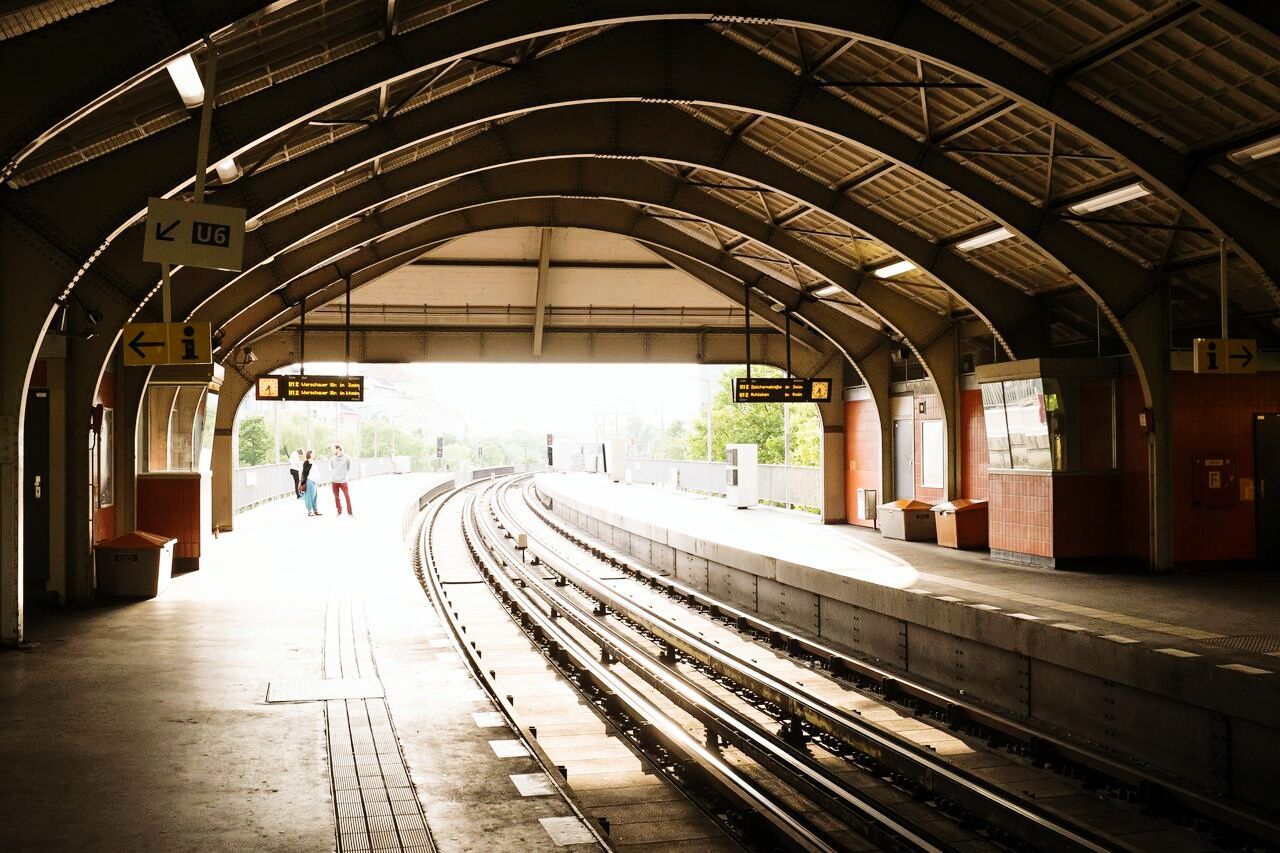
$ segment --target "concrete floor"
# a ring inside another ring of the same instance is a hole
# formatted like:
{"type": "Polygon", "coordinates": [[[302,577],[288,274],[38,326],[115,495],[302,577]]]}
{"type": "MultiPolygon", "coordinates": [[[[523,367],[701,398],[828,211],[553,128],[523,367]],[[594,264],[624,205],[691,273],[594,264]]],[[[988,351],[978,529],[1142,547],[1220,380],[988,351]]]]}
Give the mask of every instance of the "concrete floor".
{"type": "Polygon", "coordinates": [[[201,571],[179,576],[158,599],[32,614],[29,635],[36,648],[0,654],[0,765],[8,774],[0,791],[0,851],[327,851],[335,848],[335,812],[326,745],[325,703],[266,704],[269,682],[320,678],[335,603],[367,615],[369,629],[352,635],[370,644],[405,758],[441,850],[487,850],[498,829],[509,849],[552,849],[538,818],[569,814],[561,798],[521,799],[506,774],[538,771],[530,759],[498,759],[486,745],[494,730],[477,728],[471,714],[494,707],[461,667],[436,659],[450,647],[412,573],[398,531],[406,501],[433,480],[417,475],[352,483],[357,517],[335,517],[331,504],[320,503],[327,515],[308,519],[294,500],[278,501],[237,517],[237,530],[207,544],[201,571]],[[485,820],[473,820],[472,806],[484,812],[485,820]]]}

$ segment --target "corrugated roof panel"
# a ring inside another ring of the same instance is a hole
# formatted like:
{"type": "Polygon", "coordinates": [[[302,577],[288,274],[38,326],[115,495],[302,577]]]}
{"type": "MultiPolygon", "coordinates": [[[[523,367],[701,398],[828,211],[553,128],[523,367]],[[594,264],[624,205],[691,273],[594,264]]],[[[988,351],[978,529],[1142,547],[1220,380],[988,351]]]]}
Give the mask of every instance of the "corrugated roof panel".
{"type": "Polygon", "coordinates": [[[1208,13],[1188,17],[1175,26],[1075,79],[1072,84],[1170,145],[1188,150],[1247,133],[1275,120],[1275,105],[1280,102],[1280,56],[1243,37],[1236,28],[1208,13]]]}
{"type": "Polygon", "coordinates": [[[49,0],[49,2],[27,3],[24,7],[0,15],[0,41],[18,37],[90,10],[108,5],[112,0],[49,0]]]}

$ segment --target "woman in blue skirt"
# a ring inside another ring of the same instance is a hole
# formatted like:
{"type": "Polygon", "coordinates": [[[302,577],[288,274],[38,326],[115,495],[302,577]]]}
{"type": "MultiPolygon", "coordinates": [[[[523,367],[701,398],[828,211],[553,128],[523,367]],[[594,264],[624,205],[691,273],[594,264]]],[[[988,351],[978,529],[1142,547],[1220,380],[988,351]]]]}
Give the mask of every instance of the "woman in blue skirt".
{"type": "Polygon", "coordinates": [[[313,467],[314,451],[307,450],[302,468],[300,489],[302,493],[308,516],[320,516],[317,503],[318,489],[314,478],[310,476],[313,467]]]}

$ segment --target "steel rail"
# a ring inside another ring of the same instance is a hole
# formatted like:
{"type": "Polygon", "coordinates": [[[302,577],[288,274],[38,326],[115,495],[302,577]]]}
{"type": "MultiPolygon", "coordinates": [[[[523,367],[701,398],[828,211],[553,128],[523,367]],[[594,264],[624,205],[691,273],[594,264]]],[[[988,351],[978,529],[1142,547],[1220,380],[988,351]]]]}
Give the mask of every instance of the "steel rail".
{"type": "Polygon", "coordinates": [[[738,629],[769,639],[770,646],[823,663],[834,676],[878,686],[885,698],[935,709],[953,727],[969,725],[1019,745],[1035,762],[1069,764],[1136,790],[1145,802],[1158,806],[1174,805],[1211,820],[1226,829],[1274,844],[1280,843],[1280,823],[1245,806],[1176,783],[1054,735],[958,697],[947,694],[785,628],[718,599],[708,593],[656,572],[615,549],[586,541],[548,513],[541,499],[535,497],[528,505],[543,522],[565,538],[607,563],[714,617],[735,623],[738,629]]]}
{"type": "Polygon", "coordinates": [[[483,686],[526,745],[553,787],[574,814],[590,831],[599,845],[606,851],[615,850],[614,846],[595,821],[589,817],[569,788],[565,785],[554,763],[530,732],[517,718],[512,708],[502,702],[495,685],[491,680],[487,680],[476,649],[467,643],[464,627],[456,615],[443,605],[447,600],[442,587],[431,544],[436,519],[441,509],[448,501],[461,495],[463,490],[444,483],[423,496],[429,502],[420,510],[414,552],[415,574],[448,628],[456,647],[462,651],[478,682],[483,686]]]}
{"type": "Polygon", "coordinates": [[[571,665],[604,695],[608,704],[621,709],[639,724],[645,735],[656,740],[686,764],[696,764],[705,772],[704,778],[752,813],[757,814],[775,828],[780,841],[795,849],[834,853],[836,849],[816,832],[802,823],[767,792],[691,736],[683,726],[599,661],[597,657],[558,623],[561,614],[550,604],[547,613],[533,600],[528,589],[506,574],[512,556],[501,562],[485,546],[475,519],[473,499],[464,515],[463,531],[472,553],[486,580],[495,585],[502,601],[519,611],[522,625],[532,628],[534,636],[547,642],[552,659],[560,664],[571,658],[571,665]]]}
{"type": "MultiPolygon", "coordinates": [[[[551,570],[573,580],[574,584],[603,605],[624,614],[695,661],[732,680],[783,709],[786,714],[874,758],[939,796],[945,797],[1000,828],[1045,848],[1101,851],[1132,848],[1120,840],[1104,836],[1088,828],[1069,825],[1064,819],[1016,799],[989,783],[942,760],[914,743],[903,741],[886,730],[851,715],[813,695],[784,682],[755,665],[709,643],[669,619],[621,595],[578,568],[545,543],[536,548],[537,536],[526,530],[531,548],[551,570]]],[[[511,483],[532,478],[517,477],[506,482],[511,483]]]]}
{"type": "MultiPolygon", "coordinates": [[[[608,659],[614,657],[698,720],[713,734],[722,735],[800,792],[821,803],[829,804],[855,831],[876,841],[882,848],[940,851],[950,846],[928,830],[893,813],[864,792],[854,788],[804,752],[788,746],[778,735],[741,716],[682,674],[656,660],[650,652],[599,622],[596,615],[580,606],[521,561],[502,533],[511,522],[504,506],[502,518],[495,516],[496,531],[491,529],[489,540],[523,577],[527,589],[531,588],[543,599],[549,609],[572,622],[608,659]]],[[[501,501],[502,485],[496,487],[501,501]]]]}

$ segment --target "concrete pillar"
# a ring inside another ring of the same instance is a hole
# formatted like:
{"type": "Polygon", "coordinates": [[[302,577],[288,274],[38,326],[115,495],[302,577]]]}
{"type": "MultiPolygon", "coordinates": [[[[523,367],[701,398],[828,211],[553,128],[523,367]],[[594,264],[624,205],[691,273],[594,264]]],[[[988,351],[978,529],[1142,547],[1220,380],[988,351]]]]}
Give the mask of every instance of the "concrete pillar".
{"type": "Polygon", "coordinates": [[[86,342],[70,338],[68,342],[65,456],[68,476],[64,511],[66,518],[65,558],[68,602],[85,602],[93,599],[94,579],[92,559],[94,514],[96,510],[91,479],[94,461],[89,441],[93,405],[102,373],[100,361],[91,368],[84,352],[86,342]]]}
{"type": "Polygon", "coordinates": [[[238,371],[228,372],[221,386],[216,412],[211,461],[210,497],[212,529],[216,532],[230,531],[234,528],[233,477],[236,464],[234,431],[236,414],[243,398],[249,390],[253,374],[248,379],[238,371]]]}
{"type": "Polygon", "coordinates": [[[951,324],[923,348],[924,361],[929,370],[939,401],[943,416],[946,444],[945,455],[944,500],[951,500],[961,496],[960,487],[959,433],[960,423],[959,331],[955,324],[951,324]]]}
{"type": "Polygon", "coordinates": [[[144,412],[147,396],[147,381],[151,372],[148,368],[126,368],[119,362],[117,370],[117,405],[116,410],[117,448],[117,528],[120,533],[137,529],[137,479],[142,461],[138,458],[140,430],[145,421],[144,412]]]}
{"type": "MultiPolygon", "coordinates": [[[[24,609],[22,568],[23,524],[21,502],[22,493],[21,426],[24,413],[22,401],[10,399],[14,394],[5,394],[4,408],[0,408],[0,643],[17,644],[24,640],[23,616],[24,609]]],[[[25,375],[21,383],[15,383],[25,392],[26,381],[25,375]]]]}
{"type": "Polygon", "coordinates": [[[847,502],[845,472],[846,443],[844,402],[840,390],[852,380],[851,371],[846,360],[842,358],[836,371],[836,389],[831,402],[817,405],[823,430],[821,460],[823,488],[822,519],[825,524],[845,523],[847,502]]]}
{"type": "Polygon", "coordinates": [[[1171,572],[1173,565],[1172,542],[1173,485],[1172,444],[1172,383],[1169,348],[1169,288],[1167,282],[1155,279],[1143,293],[1137,294],[1134,304],[1119,316],[1120,324],[1128,338],[1135,367],[1149,412],[1148,445],[1148,508],[1150,571],[1157,573],[1171,572]]]}
{"type": "Polygon", "coordinates": [[[55,594],[59,602],[66,602],[66,577],[65,552],[66,520],[63,513],[54,509],[65,505],[67,472],[65,456],[66,442],[66,338],[50,335],[45,338],[39,354],[45,365],[45,384],[49,391],[49,480],[46,486],[45,498],[50,509],[48,550],[49,558],[49,577],[46,589],[55,594]]]}

